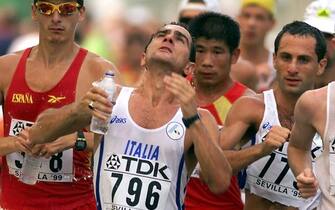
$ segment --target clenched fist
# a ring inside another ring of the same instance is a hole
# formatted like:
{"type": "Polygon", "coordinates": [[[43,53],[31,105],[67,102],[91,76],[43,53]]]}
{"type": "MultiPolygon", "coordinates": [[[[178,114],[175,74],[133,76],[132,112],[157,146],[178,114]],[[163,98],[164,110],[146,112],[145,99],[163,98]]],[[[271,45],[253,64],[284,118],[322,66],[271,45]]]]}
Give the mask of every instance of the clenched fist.
{"type": "Polygon", "coordinates": [[[269,154],[273,151],[277,149],[283,145],[288,139],[290,135],[290,130],[286,128],[279,126],[273,126],[270,130],[268,134],[264,137],[264,140],[262,144],[263,146],[263,153],[265,154],[269,154]]]}
{"type": "Polygon", "coordinates": [[[305,170],[296,177],[297,181],[297,185],[302,197],[304,198],[308,198],[316,195],[318,188],[318,182],[311,169],[310,168],[306,168],[305,170]]]}

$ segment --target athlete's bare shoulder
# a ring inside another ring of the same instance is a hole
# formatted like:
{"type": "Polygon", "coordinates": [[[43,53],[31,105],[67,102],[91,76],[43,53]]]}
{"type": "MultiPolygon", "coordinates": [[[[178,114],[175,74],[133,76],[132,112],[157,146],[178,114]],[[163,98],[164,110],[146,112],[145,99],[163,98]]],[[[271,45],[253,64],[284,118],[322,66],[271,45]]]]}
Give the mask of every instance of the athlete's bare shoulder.
{"type": "Polygon", "coordinates": [[[3,90],[7,88],[10,82],[16,68],[23,53],[23,51],[18,51],[20,52],[17,52],[0,56],[0,89],[3,90]]]}
{"type": "Polygon", "coordinates": [[[241,120],[247,123],[252,124],[258,124],[261,120],[263,116],[265,107],[262,94],[255,94],[251,95],[246,95],[241,97],[237,100],[235,101],[230,110],[227,119],[225,123],[231,120],[232,120],[232,122],[235,120],[241,120]]]}
{"type": "Polygon", "coordinates": [[[21,57],[23,53],[23,51],[19,51],[19,52],[12,53],[1,56],[0,57],[0,65],[1,69],[0,70],[7,69],[6,71],[8,71],[8,69],[12,69],[15,68],[21,57]]]}
{"type": "Polygon", "coordinates": [[[299,99],[296,105],[295,111],[295,115],[299,115],[299,116],[304,118],[306,121],[313,122],[321,120],[322,122],[326,115],[327,103],[327,86],[326,86],[319,89],[311,90],[305,92],[299,99]]]}
{"type": "Polygon", "coordinates": [[[241,97],[238,100],[237,99],[233,105],[234,106],[235,104],[239,104],[239,106],[244,106],[248,107],[249,106],[255,107],[262,106],[263,108],[264,104],[263,94],[257,94],[253,91],[249,89],[248,88],[248,92],[247,92],[241,97]]]}
{"type": "Polygon", "coordinates": [[[86,61],[85,62],[85,68],[87,68],[90,74],[95,78],[97,77],[100,78],[106,71],[111,70],[115,72],[118,78],[118,76],[119,72],[112,62],[109,61],[94,53],[90,52],[88,52],[86,61]]]}

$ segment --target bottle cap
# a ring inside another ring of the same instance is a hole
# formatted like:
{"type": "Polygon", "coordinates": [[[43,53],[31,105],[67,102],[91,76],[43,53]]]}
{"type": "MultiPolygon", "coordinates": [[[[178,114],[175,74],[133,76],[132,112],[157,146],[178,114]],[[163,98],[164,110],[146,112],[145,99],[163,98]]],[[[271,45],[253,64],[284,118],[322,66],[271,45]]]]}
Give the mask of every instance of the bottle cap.
{"type": "Polygon", "coordinates": [[[105,74],[107,76],[115,76],[114,72],[112,70],[108,70],[105,74]]]}

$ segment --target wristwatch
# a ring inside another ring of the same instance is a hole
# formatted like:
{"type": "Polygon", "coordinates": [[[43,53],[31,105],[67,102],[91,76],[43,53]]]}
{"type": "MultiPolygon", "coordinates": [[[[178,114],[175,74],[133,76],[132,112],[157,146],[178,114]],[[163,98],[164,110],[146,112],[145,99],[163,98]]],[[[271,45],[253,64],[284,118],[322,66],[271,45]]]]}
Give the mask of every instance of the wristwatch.
{"type": "Polygon", "coordinates": [[[87,142],[85,137],[83,131],[77,131],[77,137],[74,148],[77,151],[82,151],[86,149],[87,147],[87,142]]]}
{"type": "Polygon", "coordinates": [[[182,120],[186,128],[188,128],[195,122],[200,119],[200,117],[198,113],[195,114],[195,115],[188,118],[182,118],[182,120]]]}

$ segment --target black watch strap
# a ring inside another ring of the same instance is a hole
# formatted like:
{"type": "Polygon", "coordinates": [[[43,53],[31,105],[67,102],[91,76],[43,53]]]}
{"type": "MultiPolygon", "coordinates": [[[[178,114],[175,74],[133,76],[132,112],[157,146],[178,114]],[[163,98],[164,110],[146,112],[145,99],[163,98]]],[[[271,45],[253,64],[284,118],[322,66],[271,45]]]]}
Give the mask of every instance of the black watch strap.
{"type": "Polygon", "coordinates": [[[196,114],[195,115],[188,118],[182,118],[182,120],[186,128],[188,128],[195,122],[200,119],[200,117],[198,113],[196,114]]]}
{"type": "Polygon", "coordinates": [[[87,145],[86,139],[84,135],[84,132],[82,131],[77,131],[77,138],[76,140],[74,149],[77,151],[82,151],[86,149],[87,145]]]}

